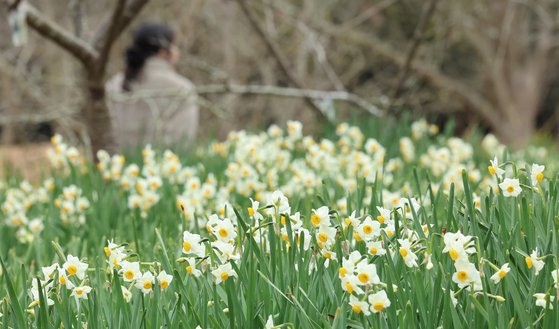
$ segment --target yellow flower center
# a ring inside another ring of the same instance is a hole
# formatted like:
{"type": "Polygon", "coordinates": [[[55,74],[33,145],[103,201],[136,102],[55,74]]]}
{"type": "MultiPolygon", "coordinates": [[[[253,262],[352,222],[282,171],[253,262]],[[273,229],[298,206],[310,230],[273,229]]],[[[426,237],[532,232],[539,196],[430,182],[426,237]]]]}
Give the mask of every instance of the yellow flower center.
{"type": "Polygon", "coordinates": [[[192,275],[193,271],[192,265],[191,267],[190,265],[186,267],[186,270],[189,275],[192,275]]]}
{"type": "Polygon", "coordinates": [[[408,249],[406,248],[400,248],[399,251],[400,255],[404,258],[408,255],[408,249]]]}
{"type": "Polygon", "coordinates": [[[540,182],[543,180],[544,176],[545,175],[541,172],[540,172],[536,174],[536,179],[539,183],[540,182]]]}
{"type": "Polygon", "coordinates": [[[69,265],[67,269],[67,270],[70,275],[75,275],[77,272],[77,267],[74,265],[69,265]]]}
{"type": "Polygon", "coordinates": [[[358,233],[354,233],[353,235],[357,242],[358,241],[362,241],[362,239],[358,233]]]}
{"type": "Polygon", "coordinates": [[[510,185],[507,187],[507,192],[509,193],[513,193],[514,191],[514,186],[510,185]]]}
{"type": "Polygon", "coordinates": [[[381,223],[382,224],[384,224],[385,220],[385,219],[382,215],[378,215],[380,216],[377,216],[377,221],[381,223]]]}
{"type": "Polygon", "coordinates": [[[62,285],[66,285],[66,278],[64,276],[60,276],[59,279],[60,284],[62,285]]]}
{"type": "Polygon", "coordinates": [[[376,255],[378,251],[378,249],[374,247],[372,247],[369,252],[374,255],[376,255]]]}
{"type": "Polygon", "coordinates": [[[184,243],[183,241],[183,249],[187,252],[189,252],[191,249],[191,244],[189,242],[185,241],[184,243]]]}
{"type": "Polygon", "coordinates": [[[369,281],[369,277],[367,273],[360,273],[358,276],[359,281],[363,283],[367,283],[369,281]]]}
{"type": "Polygon", "coordinates": [[[169,284],[170,283],[166,280],[162,280],[161,283],[160,282],[162,288],[164,289],[168,288],[169,284]]]}
{"type": "Polygon", "coordinates": [[[143,284],[143,288],[147,290],[151,289],[152,287],[152,282],[150,281],[145,281],[143,284]]]}
{"type": "Polygon", "coordinates": [[[354,289],[353,288],[353,287],[348,281],[345,286],[346,290],[349,294],[352,294],[354,289]]]}
{"type": "Polygon", "coordinates": [[[501,269],[498,273],[499,278],[504,279],[507,274],[508,273],[502,270],[501,269]]]}
{"type": "Polygon", "coordinates": [[[450,249],[449,254],[451,258],[451,259],[455,261],[458,257],[459,255],[457,250],[453,248],[454,249],[450,249]]]}
{"type": "Polygon", "coordinates": [[[339,276],[343,278],[347,273],[347,269],[343,267],[342,266],[339,270],[339,276]]]}
{"type": "Polygon", "coordinates": [[[533,266],[533,262],[531,258],[532,257],[527,256],[525,259],[525,261],[527,265],[527,266],[530,270],[533,266]]]}
{"type": "Polygon", "coordinates": [[[220,276],[222,281],[226,281],[228,279],[229,275],[227,272],[222,272],[220,276]]]}
{"type": "Polygon", "coordinates": [[[125,278],[128,280],[132,280],[134,277],[134,272],[131,270],[127,270],[125,273],[125,278]]]}
{"type": "Polygon", "coordinates": [[[386,230],[386,234],[390,239],[393,235],[393,234],[392,230],[386,230]]]}
{"type": "Polygon", "coordinates": [[[324,257],[328,259],[331,259],[332,255],[330,252],[326,252],[325,254],[324,252],[324,257]]]}
{"type": "Polygon", "coordinates": [[[351,224],[351,219],[350,221],[349,217],[346,217],[344,221],[347,226],[350,226],[351,224]]]}
{"type": "Polygon", "coordinates": [[[384,303],[380,302],[377,302],[373,304],[373,308],[378,312],[382,311],[384,308],[384,303]]]}
{"type": "Polygon", "coordinates": [[[320,242],[325,243],[328,241],[328,235],[326,233],[322,232],[318,234],[318,239],[319,237],[320,242]]]}
{"type": "Polygon", "coordinates": [[[360,306],[358,305],[353,305],[352,307],[352,311],[358,314],[362,312],[360,311],[362,311],[360,306]]]}
{"type": "Polygon", "coordinates": [[[317,214],[313,214],[311,217],[311,221],[314,226],[317,227],[320,223],[320,218],[317,214]]]}
{"type": "Polygon", "coordinates": [[[254,209],[251,207],[250,207],[246,210],[248,210],[248,213],[250,217],[253,217],[254,213],[254,209]]]}
{"type": "Polygon", "coordinates": [[[494,167],[492,166],[488,166],[488,170],[489,172],[492,176],[495,175],[496,171],[494,167]]]}
{"type": "Polygon", "coordinates": [[[280,221],[281,225],[285,226],[286,224],[286,217],[283,215],[282,214],[280,221]]]}
{"type": "Polygon", "coordinates": [[[369,225],[364,225],[363,228],[363,232],[366,234],[371,234],[373,230],[373,228],[369,225]]]}
{"type": "Polygon", "coordinates": [[[462,270],[457,272],[457,277],[460,282],[464,282],[468,279],[468,275],[466,271],[465,271],[462,270]]]}
{"type": "Polygon", "coordinates": [[[79,296],[81,296],[83,294],[83,290],[80,288],[76,288],[75,290],[75,294],[79,296]]]}
{"type": "Polygon", "coordinates": [[[108,247],[104,247],[104,251],[107,257],[109,257],[111,254],[111,252],[109,248],[108,247]]]}
{"type": "Polygon", "coordinates": [[[222,228],[218,230],[219,235],[223,238],[226,238],[228,236],[228,232],[227,229],[223,228],[222,228]]]}

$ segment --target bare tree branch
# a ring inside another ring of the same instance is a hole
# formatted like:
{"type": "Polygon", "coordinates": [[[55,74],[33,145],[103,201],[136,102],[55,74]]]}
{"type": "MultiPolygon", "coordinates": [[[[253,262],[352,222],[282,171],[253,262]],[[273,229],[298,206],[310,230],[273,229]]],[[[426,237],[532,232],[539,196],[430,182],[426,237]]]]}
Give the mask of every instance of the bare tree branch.
{"type": "Polygon", "coordinates": [[[103,71],[106,66],[107,59],[111,48],[114,41],[118,36],[116,32],[121,19],[122,19],[122,15],[126,5],[126,0],[117,0],[115,8],[109,21],[108,29],[106,30],[105,35],[104,41],[100,48],[97,48],[100,54],[99,59],[99,71],[103,71]]]}
{"type": "Polygon", "coordinates": [[[118,24],[113,28],[111,26],[113,19],[114,15],[111,16],[102,26],[97,33],[94,39],[93,44],[96,49],[102,49],[107,42],[112,43],[117,37],[121,35],[123,31],[127,28],[132,21],[143,8],[150,0],[130,0],[123,11],[121,16],[118,20],[118,24]],[[113,33],[107,33],[110,29],[113,33]]]}
{"type": "Polygon", "coordinates": [[[366,111],[371,114],[379,117],[383,116],[383,112],[379,110],[377,106],[354,94],[344,91],[328,91],[304,89],[279,87],[278,86],[256,85],[217,84],[216,84],[210,85],[201,85],[197,86],[190,92],[178,92],[175,90],[159,90],[137,92],[133,94],[109,94],[108,97],[118,101],[136,101],[142,99],[157,97],[174,97],[187,99],[194,93],[201,95],[229,93],[243,95],[259,95],[292,98],[304,98],[316,100],[325,100],[342,101],[356,106],[366,111]]]}
{"type": "Polygon", "coordinates": [[[84,41],[74,36],[54,22],[43,16],[36,8],[31,5],[26,3],[26,18],[28,25],[44,37],[52,41],[66,50],[83,63],[88,64],[93,62],[97,59],[98,55],[97,51],[84,41]]]}
{"type": "MultiPolygon", "coordinates": [[[[286,75],[291,84],[300,89],[304,89],[304,85],[299,80],[291,71],[287,60],[281,50],[267,34],[261,26],[254,14],[247,5],[246,0],[237,0],[237,2],[240,6],[243,12],[249,21],[263,41],[278,63],[282,72],[286,75]]],[[[311,98],[305,98],[306,103],[322,118],[327,118],[322,109],[313,102],[311,98]]]]}
{"type": "Polygon", "coordinates": [[[429,2],[425,4],[424,10],[416,27],[404,61],[404,64],[401,72],[398,78],[395,90],[394,89],[393,99],[396,99],[400,97],[403,90],[403,86],[406,79],[407,79],[411,64],[423,40],[423,36],[430,20],[434,13],[438,0],[429,0],[429,2]]]}

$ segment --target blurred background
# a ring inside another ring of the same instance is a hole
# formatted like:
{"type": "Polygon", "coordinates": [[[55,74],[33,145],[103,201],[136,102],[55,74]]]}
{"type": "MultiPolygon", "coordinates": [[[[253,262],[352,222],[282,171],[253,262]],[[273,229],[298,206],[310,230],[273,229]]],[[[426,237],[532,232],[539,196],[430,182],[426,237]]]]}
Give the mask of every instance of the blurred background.
{"type": "MultiPolygon", "coordinates": [[[[131,39],[131,31],[142,21],[164,22],[175,29],[182,53],[177,70],[200,88],[201,103],[200,138],[224,138],[230,130],[264,128],[273,123],[281,124],[288,120],[303,121],[306,133],[316,133],[327,121],[360,120],[377,116],[426,117],[435,123],[455,122],[457,135],[474,130],[492,132],[503,142],[516,147],[524,146],[535,134],[559,142],[559,0],[303,0],[150,0],[113,44],[108,57],[105,79],[124,68],[123,53],[131,39]],[[226,87],[231,86],[271,86],[279,88],[248,93],[226,87]],[[311,101],[293,90],[326,91],[311,101]],[[295,96],[280,96],[286,89],[295,96]],[[216,92],[215,86],[224,87],[216,92]],[[344,97],[352,101],[337,100],[344,97]]],[[[85,136],[81,108],[84,101],[83,86],[76,82],[83,78],[84,71],[80,63],[66,51],[29,28],[26,42],[16,48],[12,40],[14,31],[9,24],[12,1],[0,0],[0,33],[6,37],[0,39],[0,155],[28,149],[30,144],[40,146],[56,132],[63,133],[73,144],[79,144],[85,136]]],[[[28,2],[44,17],[58,24],[67,33],[88,42],[93,39],[100,25],[109,17],[116,1],[34,0],[28,2]]]]}

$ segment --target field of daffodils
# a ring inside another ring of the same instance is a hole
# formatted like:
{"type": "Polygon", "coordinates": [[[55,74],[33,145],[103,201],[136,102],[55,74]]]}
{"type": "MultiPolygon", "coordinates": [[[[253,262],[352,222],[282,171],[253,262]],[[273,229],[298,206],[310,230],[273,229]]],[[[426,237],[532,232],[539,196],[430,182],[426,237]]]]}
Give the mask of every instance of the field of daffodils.
{"type": "Polygon", "coordinates": [[[362,128],[340,123],[332,133],[320,138],[303,135],[301,123],[289,121],[285,127],[273,126],[261,133],[232,132],[227,139],[181,154],[146,146],[140,154],[127,157],[98,152],[97,163],[87,162],[79,151],[56,135],[48,154],[51,169],[42,181],[30,183],[13,177],[0,182],[0,328],[147,328],[482,328],[558,328],[559,222],[559,189],[556,151],[530,145],[522,151],[509,151],[491,135],[467,141],[454,137],[423,120],[411,124],[362,128]]]}

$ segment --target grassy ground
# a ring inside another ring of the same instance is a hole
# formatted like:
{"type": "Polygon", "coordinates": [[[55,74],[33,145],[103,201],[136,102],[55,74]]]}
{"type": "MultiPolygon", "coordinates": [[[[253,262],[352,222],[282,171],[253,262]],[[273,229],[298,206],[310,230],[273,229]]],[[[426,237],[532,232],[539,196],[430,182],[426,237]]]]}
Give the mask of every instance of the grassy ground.
{"type": "Polygon", "coordinates": [[[0,328],[320,328],[497,328],[521,327],[556,328],[559,323],[557,296],[558,212],[557,155],[548,149],[532,147],[512,154],[490,137],[463,141],[423,121],[410,124],[371,122],[357,128],[342,123],[320,139],[304,136],[297,122],[255,133],[235,132],[224,143],[213,143],[185,155],[145,148],[141,154],[125,157],[100,153],[98,166],[84,161],[79,153],[56,136],[49,154],[53,176],[36,185],[12,180],[1,185],[0,248],[2,267],[0,298],[0,328]]]}

